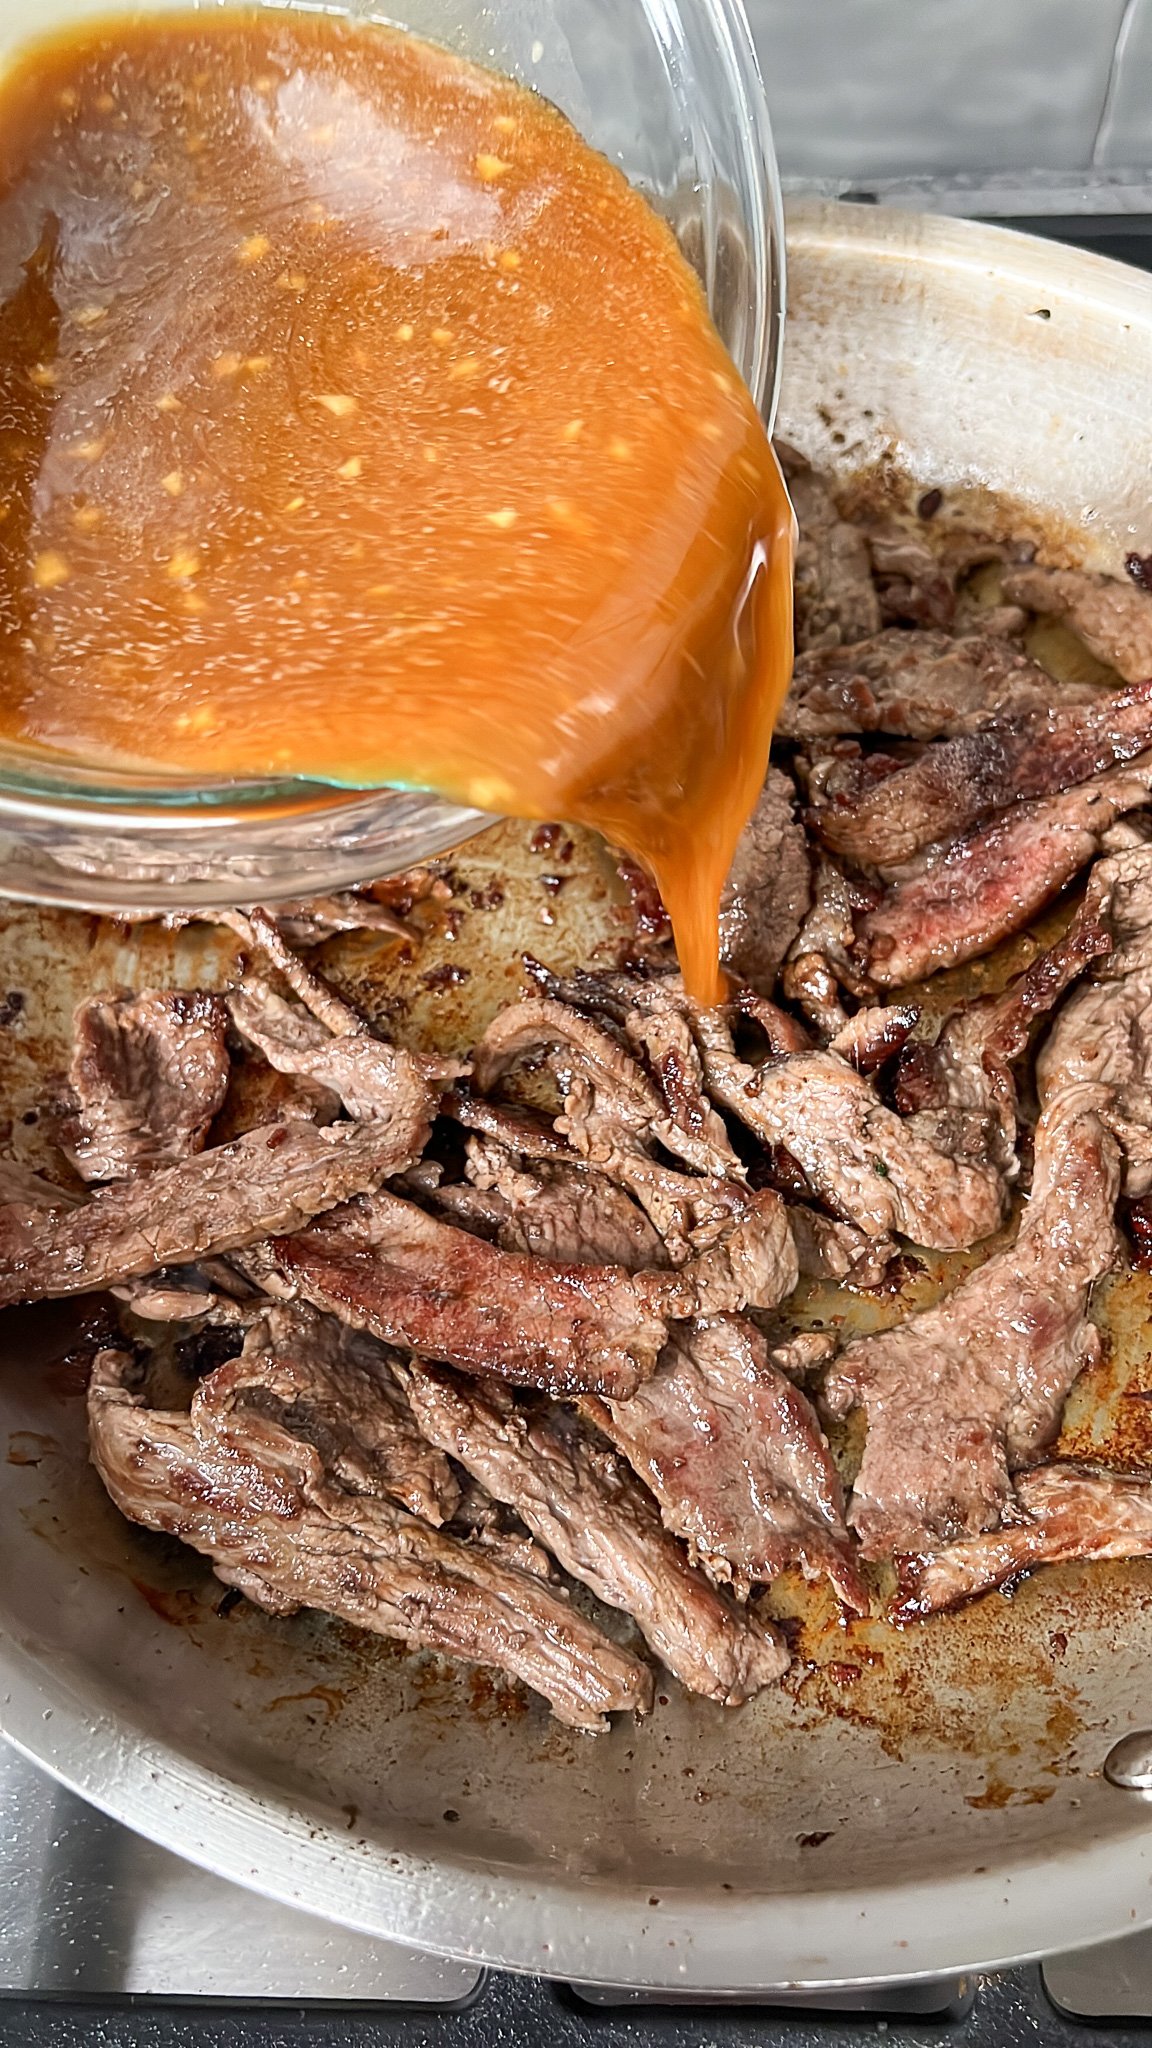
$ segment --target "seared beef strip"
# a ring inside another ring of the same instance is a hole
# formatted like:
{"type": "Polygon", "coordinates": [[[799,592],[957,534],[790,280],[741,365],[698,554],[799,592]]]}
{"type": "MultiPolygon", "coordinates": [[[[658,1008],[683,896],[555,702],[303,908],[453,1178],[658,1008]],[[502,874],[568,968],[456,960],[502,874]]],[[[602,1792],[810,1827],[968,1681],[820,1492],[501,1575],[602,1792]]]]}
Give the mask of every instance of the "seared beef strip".
{"type": "Polygon", "coordinates": [[[652,1649],[688,1689],[728,1705],[740,1705],[783,1673],[789,1655],[779,1635],[725,1598],[692,1566],[663,1526],[655,1503],[618,1455],[601,1443],[585,1423],[554,1405],[521,1408],[503,1388],[466,1383],[441,1368],[413,1361],[404,1378],[414,1414],[426,1436],[465,1467],[491,1494],[513,1507],[562,1567],[608,1605],[632,1615],[652,1649]]]}
{"type": "Polygon", "coordinates": [[[678,1318],[740,1311],[747,1307],[763,1310],[774,1308],[793,1291],[799,1276],[798,1258],[784,1202],[776,1191],[766,1188],[755,1192],[740,1190],[742,1206],[717,1242],[665,1277],[652,1277],[667,1315],[678,1318]]]}
{"type": "Polygon", "coordinates": [[[741,1318],[718,1316],[675,1327],[653,1377],[629,1401],[587,1401],[584,1411],[614,1442],[657,1497],[667,1527],[688,1542],[691,1553],[713,1577],[745,1590],[797,1564],[808,1578],[829,1577],[845,1606],[866,1612],[868,1598],[852,1558],[835,1466],[809,1401],[773,1363],[761,1333],[741,1318]]]}
{"type": "Polygon", "coordinates": [[[870,977],[885,986],[901,986],[985,953],[1000,940],[1024,928],[1097,852],[1103,835],[1121,814],[1146,802],[1152,785],[1152,753],[1076,789],[1013,807],[947,845],[929,847],[904,869],[876,908],[864,912],[858,926],[860,951],[870,977]]]}
{"type": "Polygon", "coordinates": [[[958,1118],[985,1117],[986,1154],[1010,1180],[1017,1172],[1017,1096],[1013,1064],[1026,1049],[1034,1022],[1052,1010],[1068,987],[1082,975],[1089,964],[1110,950],[1113,941],[1093,908],[1087,904],[1066,933],[1001,993],[962,1006],[948,1018],[934,1046],[921,1042],[906,1049],[896,1076],[895,1101],[909,1126],[942,1150],[953,1149],[958,1118]]]}
{"type": "Polygon", "coordinates": [[[875,991],[856,958],[856,913],[872,908],[879,899],[878,889],[844,875],[832,860],[823,855],[814,863],[814,904],[796,940],[782,974],[782,993],[797,1005],[824,1041],[834,1039],[849,1023],[840,995],[843,988],[866,1003],[875,991]]]}
{"type": "MultiPolygon", "coordinates": [[[[541,1162],[531,1171],[490,1140],[473,1140],[469,1146],[469,1189],[439,1188],[431,1206],[468,1227],[478,1227],[505,1250],[526,1252],[563,1263],[621,1266],[633,1273],[669,1266],[665,1245],[643,1209],[623,1189],[592,1169],[541,1162]],[[486,1210],[469,1204],[467,1196],[474,1188],[490,1205],[486,1210]]],[[[793,1290],[798,1277],[797,1257],[784,1205],[772,1190],[752,1191],[734,1184],[721,1235],[683,1262],[660,1290],[663,1313],[680,1316],[774,1306],[793,1290]]]]}
{"type": "Polygon", "coordinates": [[[951,1544],[944,1549],[899,1559],[899,1590],[892,1617],[907,1621],[959,1606],[1042,1565],[1101,1559],[1127,1559],[1152,1556],[1152,1485],[1145,1479],[1087,1470],[1071,1464],[1054,1464],[1023,1473],[1018,1480],[1010,1514],[998,1529],[951,1544]]]}
{"type": "Polygon", "coordinates": [[[430,1124],[445,1085],[468,1072],[465,1063],[403,1051],[367,1031],[366,1027],[336,1036],[304,1007],[287,1002],[256,977],[250,977],[228,997],[229,1010],[239,1032],[279,1072],[309,1080],[335,1092],[352,1118],[363,1121],[411,1114],[412,1103],[421,1104],[420,1114],[430,1124]]]}
{"type": "Polygon", "coordinates": [[[212,1120],[222,1106],[228,1085],[229,1061],[225,1043],[227,1016],[219,997],[195,991],[146,992],[114,998],[96,997],[82,1003],[76,1011],[70,1081],[78,1107],[76,1128],[68,1150],[79,1172],[87,1181],[117,1181],[186,1158],[202,1149],[212,1120]]]}
{"type": "MultiPolygon", "coordinates": [[[[956,573],[950,572],[922,534],[893,520],[885,520],[866,526],[866,539],[884,622],[947,630],[953,625],[956,606],[956,573]]],[[[984,559],[997,559],[1000,551],[992,544],[993,553],[984,559]]]]}
{"type": "Polygon", "coordinates": [[[337,1124],[322,1130],[299,1122],[262,1128],[226,1145],[132,1181],[109,1185],[78,1208],[43,1210],[19,1202],[0,1207],[0,1304],[86,1292],[253,1242],[273,1232],[297,1230],[311,1218],[401,1172],[419,1156],[428,1135],[428,1124],[415,1114],[401,1124],[337,1124]]]}
{"type": "Polygon", "coordinates": [[[737,979],[770,996],[779,969],[798,933],[811,904],[810,860],[804,829],[794,814],[795,791],[789,777],[770,766],[763,791],[739,841],[720,904],[720,940],[722,960],[737,979]]]}
{"type": "Polygon", "coordinates": [[[788,1211],[800,1272],[803,1277],[840,1282],[852,1287],[866,1290],[880,1286],[892,1261],[898,1255],[898,1245],[890,1238],[874,1238],[861,1231],[856,1225],[828,1216],[803,1204],[791,1203],[788,1211]]]}
{"type": "Polygon", "coordinates": [[[976,730],[1003,715],[1092,701],[1101,693],[1092,684],[1059,683],[1009,641],[985,628],[954,638],[940,631],[912,631],[890,628],[855,645],[824,648],[798,656],[791,686],[776,728],[780,739],[802,741],[856,733],[877,733],[928,740],[976,730]]]}
{"type": "Polygon", "coordinates": [[[274,912],[275,923],[286,943],[293,947],[307,948],[318,945],[337,934],[359,931],[373,931],[402,939],[410,944],[420,938],[420,933],[392,908],[360,890],[350,889],[298,902],[277,902],[274,912]]]}
{"type": "Polygon", "coordinates": [[[576,1151],[634,1198],[662,1239],[666,1256],[679,1271],[662,1288],[665,1312],[674,1316],[775,1305],[795,1284],[798,1269],[786,1215],[772,1192],[753,1193],[744,1183],[744,1170],[705,1091],[700,1058],[678,976],[643,980],[588,974],[566,983],[549,982],[568,998],[516,1006],[506,1032],[498,1018],[476,1054],[476,1080],[489,1083],[503,1072],[505,1048],[520,1049],[542,1037],[566,1049],[553,1058],[565,1102],[556,1128],[570,1138],[576,1151]],[[620,1019],[619,1030],[645,1052],[646,1069],[628,1058],[613,1036],[569,1004],[578,999],[620,1019]],[[647,1148],[660,1140],[683,1155],[716,1162],[722,1170],[697,1177],[666,1167],[647,1148]],[[653,1118],[649,1071],[660,1076],[661,1118],[653,1118]],[[579,1071],[569,1063],[567,1047],[579,1048],[579,1071]]]}
{"type": "Polygon", "coordinates": [[[985,533],[956,525],[912,526],[890,516],[866,521],[865,530],[884,621],[955,631],[960,583],[975,567],[1006,560],[1010,549],[985,533]]]}
{"type": "Polygon", "coordinates": [[[1082,1083],[1102,1085],[1107,1092],[1102,1114],[1118,1139],[1125,1157],[1125,1193],[1138,1200],[1152,1190],[1152,847],[1143,844],[1097,864],[1090,882],[1084,915],[1100,919],[1114,939],[1114,950],[1096,965],[1092,980],[1075,992],[1057,1018],[1037,1063],[1037,1082],[1046,1098],[1082,1083]]]}
{"type": "Polygon", "coordinates": [[[530,1163],[496,1140],[476,1135],[468,1141],[467,1175],[470,1188],[495,1198],[494,1236],[501,1248],[566,1263],[617,1265],[634,1272],[666,1265],[669,1261],[658,1231],[628,1193],[604,1175],[576,1160],[571,1165],[547,1160],[530,1163]]]}
{"type": "MultiPolygon", "coordinates": [[[[592,1092],[588,1103],[598,1123],[645,1145],[654,1142],[705,1173],[742,1172],[722,1124],[703,1093],[696,1050],[677,1007],[665,1004],[659,983],[632,982],[637,1000],[628,1010],[628,1035],[648,1053],[648,1070],[609,1031],[564,1002],[544,997],[531,998],[499,1013],[475,1048],[473,1077],[480,1092],[490,1093],[511,1066],[526,1055],[550,1054],[565,1097],[573,1097],[572,1077],[580,1078],[592,1092]]],[[[587,1131],[568,1105],[557,1127],[584,1157],[602,1164],[595,1132],[587,1131]]]]}
{"type": "Polygon", "coordinates": [[[220,919],[236,932],[248,951],[259,951],[278,971],[291,990],[314,1018],[335,1036],[369,1035],[365,1020],[316,970],[306,964],[287,942],[273,914],[262,906],[253,906],[247,912],[229,911],[220,913],[220,919]]]}
{"type": "MultiPolygon", "coordinates": [[[[710,1101],[680,975],[673,971],[638,975],[584,972],[559,978],[527,955],[524,963],[549,1000],[552,1029],[559,1033],[566,1014],[568,1041],[577,1048],[621,1041],[634,1053],[633,1085],[652,1079],[663,1107],[663,1120],[633,1116],[618,1085],[623,1070],[585,1058],[575,1065],[567,1056],[565,1040],[558,1035],[551,1063],[565,1098],[565,1114],[557,1122],[584,1156],[596,1157],[603,1141],[600,1130],[587,1128],[586,1115],[590,1107],[598,1125],[615,1133],[608,1149],[627,1132],[646,1145],[659,1144],[702,1174],[744,1179],[744,1170],[722,1120],[710,1101]],[[607,1021],[609,1027],[594,1041],[591,1017],[607,1021]]],[[[745,990],[744,999],[754,1006],[764,1000],[745,990]]]]}
{"type": "Polygon", "coordinates": [[[435,1526],[451,1519],[459,1503],[460,1489],[445,1456],[422,1437],[393,1371],[394,1359],[377,1341],[302,1303],[269,1305],[247,1331],[240,1356],[214,1373],[204,1387],[203,1400],[213,1414],[254,1412],[268,1416],[317,1449],[329,1476],[349,1493],[384,1494],[435,1526]]]}
{"type": "Polygon", "coordinates": [[[201,1382],[188,1413],[151,1410],[139,1388],[139,1372],[128,1353],[105,1351],[95,1361],[88,1406],[92,1458],[115,1504],[132,1520],[185,1541],[210,1558],[219,1578],[276,1614],[311,1607],[407,1644],[503,1669],[544,1695],[559,1718],[575,1727],[598,1731],[613,1710],[646,1710],[652,1703],[652,1674],[640,1661],[611,1642],[534,1572],[506,1569],[485,1549],[457,1541],[387,1500],[346,1490],[329,1475],[320,1452],[283,1422],[247,1408],[216,1414],[201,1382]]]}
{"type": "Polygon", "coordinates": [[[532,1537],[520,1518],[502,1503],[495,1500],[468,1474],[464,1474],[460,1503],[448,1533],[486,1550],[501,1563],[516,1569],[530,1572],[551,1584],[559,1583],[559,1574],[552,1558],[532,1537]]]}
{"type": "Polygon", "coordinates": [[[1037,710],[931,746],[915,761],[867,788],[858,798],[836,797],[811,813],[815,829],[835,853],[857,864],[884,870],[899,866],[931,843],[951,840],[986,815],[1021,800],[1045,796],[1076,786],[1152,746],[1152,685],[1152,681],[1100,698],[1090,706],[1058,710],[1037,710]]]}
{"type": "MultiPolygon", "coordinates": [[[[567,1133],[578,1151],[598,1163],[603,1173],[630,1191],[659,1232],[676,1272],[662,1287],[666,1313],[679,1317],[775,1306],[797,1284],[798,1263],[784,1207],[772,1190],[752,1191],[744,1184],[745,1173],[721,1120],[709,1102],[692,1012],[677,974],[639,980],[612,974],[581,974],[564,981],[550,976],[548,984],[559,993],[546,1004],[550,1015],[576,1019],[565,1027],[575,1043],[598,1029],[573,1006],[579,1004],[612,1018],[628,1039],[644,1051],[648,1068],[662,1076],[664,1100],[676,1109],[678,1149],[686,1154],[685,1131],[699,1132],[697,1156],[714,1158],[732,1174],[710,1173],[697,1179],[665,1168],[645,1150],[643,1139],[657,1134],[651,1124],[627,1127],[621,1118],[619,1090],[588,1081],[591,1064],[579,1075],[559,1069],[566,1102],[556,1128],[567,1133]],[[673,1088],[668,1077],[674,1064],[679,1083],[673,1088]]],[[[477,1079],[490,1071],[478,1054],[477,1079]]],[[[758,1012],[765,999],[748,998],[758,1012]]]]}
{"type": "Polygon", "coordinates": [[[60,1188],[54,1182],[13,1160],[0,1158],[0,1214],[7,1205],[21,1205],[33,1209],[56,1209],[63,1210],[81,1205],[86,1197],[73,1191],[60,1188]]]}
{"type": "Polygon", "coordinates": [[[812,1052],[782,1059],[770,1058],[756,1069],[739,1060],[720,1012],[698,1012],[697,1024],[709,1085],[716,1099],[769,1146],[782,1146],[801,1168],[811,1188],[827,1206],[871,1236],[882,1239],[897,1233],[939,1249],[966,1248],[995,1231],[1001,1220],[1007,1190],[1001,1169],[981,1157],[982,1119],[968,1132],[953,1133],[957,1142],[968,1137],[975,1161],[945,1154],[910,1128],[878,1098],[872,1083],[834,1053],[812,1052]]]}
{"type": "Polygon", "coordinates": [[[1006,573],[1003,579],[1003,598],[1033,612],[1056,616],[1067,625],[1099,660],[1111,666],[1125,681],[1136,683],[1152,677],[1152,596],[1132,582],[1086,572],[1028,565],[1006,573]]]}
{"type": "Polygon", "coordinates": [[[861,530],[840,517],[828,483],[797,452],[780,442],[777,449],[800,528],[794,573],[796,645],[801,650],[859,641],[879,631],[880,607],[873,581],[866,539],[861,530]]]}
{"type": "Polygon", "coordinates": [[[786,963],[782,976],[782,988],[788,999],[798,1007],[820,1039],[830,1043],[849,1026],[850,1018],[842,1003],[842,986],[840,976],[821,952],[808,951],[797,955],[786,963]]]}
{"type": "MultiPolygon", "coordinates": [[[[673,1143],[664,1127],[653,1126],[647,1137],[663,1144],[699,1172],[743,1179],[743,1169],[725,1127],[708,1096],[699,1052],[686,1009],[680,976],[666,974],[630,983],[621,1014],[625,1039],[654,1078],[671,1123],[673,1143]]],[[[593,985],[595,989],[612,990],[622,985],[613,976],[577,977],[564,987],[567,993],[593,985]]]]}
{"type": "MultiPolygon", "coordinates": [[[[777,1004],[746,988],[737,993],[735,1008],[739,1016],[747,1018],[759,1026],[768,1041],[768,1050],[778,1057],[811,1050],[813,1041],[805,1025],[777,1004]]],[[[685,1001],[682,982],[679,986],[681,1003],[685,1001]]]]}
{"type": "Polygon", "coordinates": [[[894,1003],[886,1006],[870,1006],[859,1010],[843,1025],[830,1042],[827,1050],[844,1059],[864,1076],[873,1075],[901,1053],[921,1014],[917,1005],[894,1003]]]}
{"type": "MultiPolygon", "coordinates": [[[[650,1155],[635,1135],[613,1119],[611,1107],[600,1114],[600,1099],[583,1077],[569,1076],[565,1119],[589,1148],[600,1176],[630,1193],[662,1240],[665,1258],[678,1267],[715,1245],[752,1207],[751,1192],[741,1180],[714,1175],[695,1177],[664,1165],[650,1155]]],[[[588,1164],[551,1125],[530,1112],[451,1091],[444,1101],[445,1111],[465,1126],[494,1138],[526,1162],[545,1161],[561,1169],[585,1169],[588,1164]]],[[[454,1206],[460,1198],[451,1188],[440,1191],[435,1205],[454,1206]]],[[[492,1235],[499,1236],[500,1216],[490,1209],[492,1235]]]]}
{"type": "Polygon", "coordinates": [[[1099,1335],[1086,1314],[1091,1286],[1113,1265],[1118,1249],[1113,1214],[1119,1187],[1119,1151],[1095,1111],[1100,1091],[1083,1090],[1054,1102],[1037,1126],[1035,1183],[1015,1243],[981,1265],[938,1305],[883,1333],[853,1340],[833,1365],[823,1399],[834,1416],[863,1406],[868,1420],[867,1439],[848,1514],[868,1558],[918,1551],[995,1526],[1010,1495],[1010,1472],[1041,1457],[1056,1437],[1065,1396],[1082,1369],[1099,1355],[1099,1335]]]}
{"type": "Polygon", "coordinates": [[[339,1097],[331,1090],[303,1076],[280,1073],[253,1049],[233,1061],[225,1103],[212,1128],[215,1142],[224,1143],[262,1125],[296,1120],[329,1125],[343,1114],[339,1097]]]}
{"type": "Polygon", "coordinates": [[[659,1284],[673,1275],[632,1275],[620,1267],[561,1264],[501,1251],[482,1239],[437,1220],[397,1196],[381,1191],[371,1200],[328,1215],[301,1235],[278,1238],[272,1248],[280,1272],[309,1300],[390,1344],[471,1372],[489,1373],[560,1394],[596,1389],[625,1398],[652,1369],[666,1334],[659,1284]]]}

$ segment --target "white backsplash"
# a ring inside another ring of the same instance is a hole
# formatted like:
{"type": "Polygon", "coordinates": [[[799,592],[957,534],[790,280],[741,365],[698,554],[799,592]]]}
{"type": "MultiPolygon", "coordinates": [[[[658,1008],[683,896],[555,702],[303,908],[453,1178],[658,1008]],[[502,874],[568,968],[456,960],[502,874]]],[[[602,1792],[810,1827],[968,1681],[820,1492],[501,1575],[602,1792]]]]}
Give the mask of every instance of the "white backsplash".
{"type": "Polygon", "coordinates": [[[1049,174],[1055,188],[1073,194],[1078,180],[1105,185],[1117,169],[1152,171],[1152,0],[746,0],[769,93],[782,172],[789,181],[839,181],[867,187],[892,181],[1003,178],[1011,189],[1020,174],[1049,174]]]}

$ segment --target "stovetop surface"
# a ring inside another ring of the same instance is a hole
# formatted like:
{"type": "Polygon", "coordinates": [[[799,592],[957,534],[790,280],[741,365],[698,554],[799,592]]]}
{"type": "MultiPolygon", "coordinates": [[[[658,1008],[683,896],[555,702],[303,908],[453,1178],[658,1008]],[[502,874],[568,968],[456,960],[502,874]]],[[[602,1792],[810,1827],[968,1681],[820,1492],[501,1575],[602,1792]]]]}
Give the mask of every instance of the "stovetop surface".
{"type": "Polygon", "coordinates": [[[1011,1973],[842,1996],[854,2009],[838,2011],[831,1995],[821,2006],[665,1999],[515,1977],[377,1942],[267,1901],[187,1864],[96,1812],[0,1742],[0,2048],[270,2048],[618,2048],[861,2048],[891,2031],[906,2048],[1113,2048],[1119,2023],[1128,2038],[1152,2038],[1152,1933],[1011,1973]]]}
{"type": "MultiPolygon", "coordinates": [[[[871,2048],[889,2033],[905,2048],[1107,2048],[1152,2039],[1152,1932],[997,1975],[843,1997],[845,2005],[673,2001],[486,1972],[474,1965],[421,1955],[342,1930],[218,1880],[130,1833],[57,1786],[0,1741],[0,2048],[354,2048],[725,2048],[871,2048]]],[[[1001,223],[1058,237],[1152,270],[1152,217],[1050,217],[1001,223]]]]}

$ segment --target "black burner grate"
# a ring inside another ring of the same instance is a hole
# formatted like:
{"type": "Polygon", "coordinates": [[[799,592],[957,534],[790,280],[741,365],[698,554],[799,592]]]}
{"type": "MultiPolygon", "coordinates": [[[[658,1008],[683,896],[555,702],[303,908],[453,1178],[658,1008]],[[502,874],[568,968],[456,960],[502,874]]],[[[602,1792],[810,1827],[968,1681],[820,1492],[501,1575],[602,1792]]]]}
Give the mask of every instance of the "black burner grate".
{"type": "Polygon", "coordinates": [[[589,2005],[570,1991],[531,1979],[489,1975],[465,2008],[379,2006],[247,2008],[241,2002],[224,2007],[189,2002],[0,2000],[0,2044],[14,2048],[876,2048],[890,2033],[895,2048],[1109,2048],[1152,2039],[1152,2022],[1113,2026],[1072,2021],[1059,2014],[1045,1992],[1040,1969],[1028,1968],[981,1980],[961,2011],[911,2017],[898,2011],[858,2017],[747,2006],[609,2007],[589,2005]]]}

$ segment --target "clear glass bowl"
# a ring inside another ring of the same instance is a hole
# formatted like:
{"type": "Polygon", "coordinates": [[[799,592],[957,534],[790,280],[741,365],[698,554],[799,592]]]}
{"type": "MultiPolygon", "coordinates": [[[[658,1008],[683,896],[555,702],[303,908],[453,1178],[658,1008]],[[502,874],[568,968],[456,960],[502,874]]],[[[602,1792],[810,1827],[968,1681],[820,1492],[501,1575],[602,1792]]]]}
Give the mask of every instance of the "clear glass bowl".
{"type": "MultiPolygon", "coordinates": [[[[387,12],[349,0],[345,12],[388,20],[513,76],[557,104],[591,142],[616,162],[669,223],[705,286],[713,319],[737,367],[770,421],[774,413],[780,365],[783,306],[783,247],[780,197],[765,96],[741,0],[401,0],[387,12]]],[[[0,895],[93,908],[175,909],[299,897],[402,870],[458,842],[487,822],[481,814],[445,804],[430,794],[394,789],[352,792],[291,781],[280,784],[167,782],[54,770],[0,748],[0,895]]],[[[0,12],[0,59],[32,35],[109,8],[108,0],[9,0],[0,12]]],[[[137,0],[136,13],[159,11],[172,0],[137,0]]]]}

